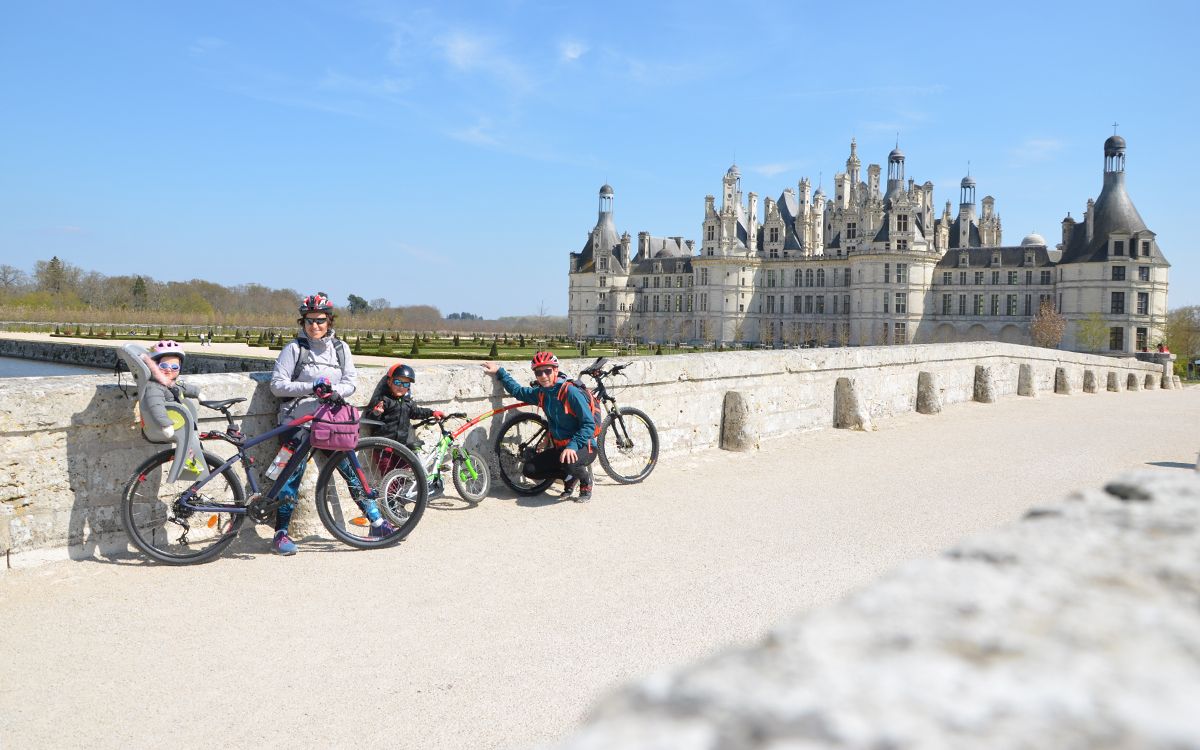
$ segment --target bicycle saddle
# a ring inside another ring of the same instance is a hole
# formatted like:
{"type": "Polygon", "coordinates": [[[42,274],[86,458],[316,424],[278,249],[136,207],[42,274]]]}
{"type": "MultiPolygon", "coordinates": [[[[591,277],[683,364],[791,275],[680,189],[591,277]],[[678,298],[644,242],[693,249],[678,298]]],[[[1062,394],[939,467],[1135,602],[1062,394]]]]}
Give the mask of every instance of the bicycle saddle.
{"type": "Polygon", "coordinates": [[[235,398],[213,401],[199,401],[200,404],[207,408],[215,410],[223,410],[234,404],[248,400],[244,397],[235,398]]]}

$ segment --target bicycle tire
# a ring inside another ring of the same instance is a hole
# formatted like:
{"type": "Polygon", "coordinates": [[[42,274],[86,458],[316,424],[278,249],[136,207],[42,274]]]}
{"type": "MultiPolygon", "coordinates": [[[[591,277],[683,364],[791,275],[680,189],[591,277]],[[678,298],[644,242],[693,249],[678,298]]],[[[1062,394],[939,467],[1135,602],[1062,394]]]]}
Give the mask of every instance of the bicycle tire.
{"type": "Polygon", "coordinates": [[[659,452],[659,440],[656,428],[649,416],[642,411],[632,407],[618,407],[605,418],[600,435],[598,458],[604,471],[615,481],[622,484],[631,484],[640,482],[647,478],[656,466],[659,452]]]}
{"type": "Polygon", "coordinates": [[[487,496],[490,485],[490,470],[486,461],[464,449],[459,449],[452,463],[453,481],[456,489],[462,499],[471,502],[478,502],[487,496]],[[476,477],[472,478],[467,464],[475,470],[476,477]]]}
{"type": "MultiPolygon", "coordinates": [[[[245,519],[242,513],[203,513],[192,511],[179,512],[174,506],[179,496],[193,484],[193,480],[180,480],[173,484],[164,497],[162,490],[175,455],[174,448],[153,455],[141,464],[125,484],[121,504],[121,522],[128,537],[139,550],[157,562],[169,565],[189,565],[207,562],[215,558],[232,542],[245,519]],[[184,533],[172,540],[175,526],[184,533]],[[194,540],[188,538],[194,531],[202,538],[194,540]],[[192,528],[193,519],[203,521],[192,528]]],[[[244,489],[232,465],[224,471],[214,476],[201,488],[200,497],[210,502],[245,507],[244,489]]],[[[225,460],[204,451],[203,456],[211,472],[220,467],[225,460]]]]}
{"type": "Polygon", "coordinates": [[[521,471],[527,456],[548,440],[548,422],[538,414],[524,411],[508,421],[497,435],[494,444],[501,481],[514,492],[523,496],[533,496],[543,492],[554,482],[553,478],[535,480],[525,476],[521,471]]]}
{"type": "Polygon", "coordinates": [[[324,526],[339,541],[359,549],[378,549],[395,545],[408,536],[421,519],[428,501],[428,490],[425,475],[418,458],[402,444],[386,438],[371,437],[360,439],[354,450],[369,486],[380,495],[375,501],[384,518],[395,527],[391,533],[380,537],[371,536],[374,527],[366,520],[360,491],[354,489],[336,468],[347,456],[347,451],[329,452],[324,456],[316,487],[317,512],[324,526]],[[391,485],[392,497],[386,495],[390,480],[402,480],[391,485]]]}

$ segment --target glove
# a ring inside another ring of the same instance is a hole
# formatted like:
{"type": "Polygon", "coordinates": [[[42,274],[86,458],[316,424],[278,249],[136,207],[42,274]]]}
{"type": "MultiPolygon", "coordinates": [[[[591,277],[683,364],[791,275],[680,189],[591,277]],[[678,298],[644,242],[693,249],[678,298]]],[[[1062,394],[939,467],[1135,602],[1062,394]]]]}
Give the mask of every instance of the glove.
{"type": "Polygon", "coordinates": [[[437,420],[441,420],[445,419],[445,415],[443,412],[434,410],[431,415],[437,420]]]}
{"type": "Polygon", "coordinates": [[[332,381],[327,377],[322,376],[318,378],[313,382],[312,387],[313,392],[319,395],[322,390],[332,390],[332,381]]]}

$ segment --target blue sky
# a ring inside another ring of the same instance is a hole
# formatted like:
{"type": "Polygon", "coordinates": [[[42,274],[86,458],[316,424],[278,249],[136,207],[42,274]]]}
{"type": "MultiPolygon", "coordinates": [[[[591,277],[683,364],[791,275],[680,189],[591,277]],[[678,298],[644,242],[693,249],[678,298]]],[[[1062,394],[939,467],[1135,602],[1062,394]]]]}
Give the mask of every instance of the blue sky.
{"type": "Polygon", "coordinates": [[[1200,15],[1194,3],[929,3],[915,11],[896,4],[579,3],[268,2],[10,3],[0,30],[0,149],[0,261],[24,268],[52,255],[108,274],[147,273],[161,280],[204,278],[228,284],[253,282],[371,298],[497,315],[565,311],[568,252],[580,250],[595,219],[597,189],[606,181],[614,185],[617,229],[698,239],[704,200],[734,160],[742,169],[744,190],[774,197],[806,175],[829,188],[855,136],[864,165],[884,162],[898,135],[910,178],[934,181],[937,201],[953,200],[968,163],[982,195],[995,195],[1007,245],[1036,230],[1054,243],[1066,212],[1078,218],[1101,187],[1102,143],[1116,122],[1128,143],[1128,192],[1172,263],[1170,305],[1200,304],[1200,270],[1189,252],[1196,236],[1184,229],[1198,199],[1190,171],[1200,98],[1194,37],[1200,15]]]}

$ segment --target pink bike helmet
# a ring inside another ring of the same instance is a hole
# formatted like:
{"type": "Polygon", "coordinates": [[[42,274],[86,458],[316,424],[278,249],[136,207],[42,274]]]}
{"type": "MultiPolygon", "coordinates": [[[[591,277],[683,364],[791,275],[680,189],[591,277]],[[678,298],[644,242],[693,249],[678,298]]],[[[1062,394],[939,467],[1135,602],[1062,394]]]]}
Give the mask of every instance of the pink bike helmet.
{"type": "Polygon", "coordinates": [[[150,357],[156,361],[166,355],[174,355],[180,357],[181,359],[185,357],[185,352],[182,346],[174,340],[159,340],[151,349],[150,357]]]}

